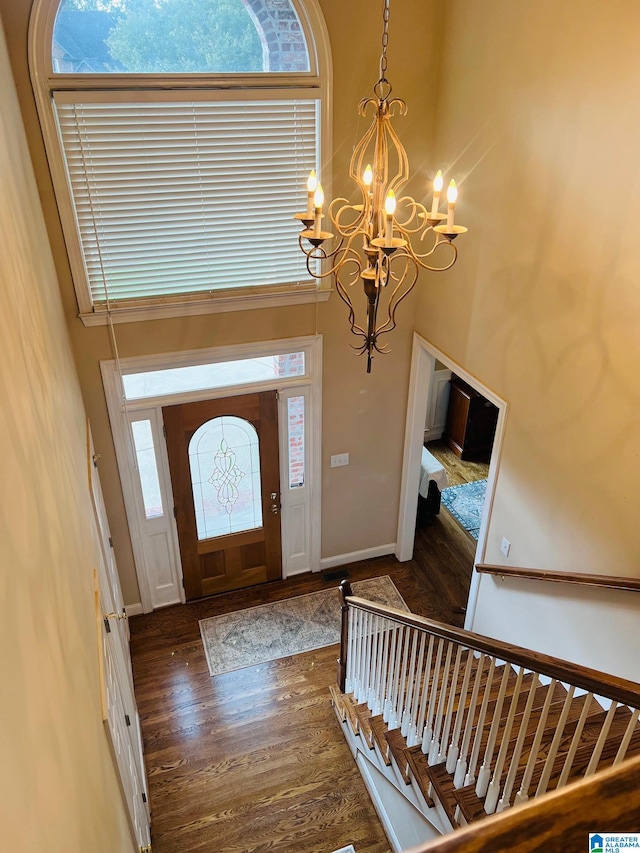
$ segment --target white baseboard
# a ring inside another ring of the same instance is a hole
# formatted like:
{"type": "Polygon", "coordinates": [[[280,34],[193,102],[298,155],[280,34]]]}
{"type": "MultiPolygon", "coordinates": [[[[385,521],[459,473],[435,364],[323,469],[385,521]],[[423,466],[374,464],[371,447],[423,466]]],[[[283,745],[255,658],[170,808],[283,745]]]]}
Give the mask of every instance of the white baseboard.
{"type": "Polygon", "coordinates": [[[350,563],[382,556],[386,556],[391,554],[395,554],[396,546],[396,542],[388,544],[325,558],[320,559],[320,571],[350,563]]]}
{"type": "Polygon", "coordinates": [[[127,617],[130,617],[143,614],[144,612],[142,604],[140,602],[135,604],[129,605],[125,605],[125,610],[127,617]]]}
{"type": "Polygon", "coordinates": [[[424,442],[436,441],[441,439],[445,431],[446,424],[444,425],[431,427],[424,430],[424,442]]]}

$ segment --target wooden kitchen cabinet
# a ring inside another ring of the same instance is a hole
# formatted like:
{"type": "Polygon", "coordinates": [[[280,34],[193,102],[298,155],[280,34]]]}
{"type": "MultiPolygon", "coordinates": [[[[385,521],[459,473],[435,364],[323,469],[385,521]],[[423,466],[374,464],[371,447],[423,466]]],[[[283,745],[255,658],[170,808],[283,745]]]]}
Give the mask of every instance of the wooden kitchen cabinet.
{"type": "Polygon", "coordinates": [[[498,413],[498,408],[454,374],[452,378],[448,408],[445,438],[449,446],[460,459],[474,461],[489,461],[496,428],[498,413]]]}

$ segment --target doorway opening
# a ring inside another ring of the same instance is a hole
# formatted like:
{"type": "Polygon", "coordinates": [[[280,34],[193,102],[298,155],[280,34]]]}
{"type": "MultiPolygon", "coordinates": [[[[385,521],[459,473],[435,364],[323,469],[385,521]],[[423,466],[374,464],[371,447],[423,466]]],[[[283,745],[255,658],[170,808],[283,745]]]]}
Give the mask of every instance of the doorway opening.
{"type": "MultiPolygon", "coordinates": [[[[483,452],[490,448],[481,514],[472,538],[464,534],[469,539],[470,583],[465,618],[465,627],[472,625],[479,577],[474,568],[476,564],[483,562],[486,549],[486,539],[498,470],[508,404],[467,371],[419,335],[415,334],[414,339],[406,424],[399,520],[396,555],[399,560],[406,561],[412,558],[416,541],[416,523],[421,482],[425,475],[422,459],[426,432],[435,438],[439,421],[442,435],[446,435],[446,424],[449,407],[447,396],[452,389],[451,379],[455,376],[467,395],[476,395],[484,413],[486,404],[495,408],[494,426],[488,431],[491,437],[488,449],[484,440],[483,452]],[[435,423],[427,426],[427,411],[433,412],[435,423]]],[[[465,454],[465,441],[450,441],[462,456],[477,455],[478,447],[473,442],[478,436],[474,434],[465,454]]],[[[479,438],[486,439],[487,430],[479,438]]],[[[437,465],[437,456],[432,454],[437,465]]]]}

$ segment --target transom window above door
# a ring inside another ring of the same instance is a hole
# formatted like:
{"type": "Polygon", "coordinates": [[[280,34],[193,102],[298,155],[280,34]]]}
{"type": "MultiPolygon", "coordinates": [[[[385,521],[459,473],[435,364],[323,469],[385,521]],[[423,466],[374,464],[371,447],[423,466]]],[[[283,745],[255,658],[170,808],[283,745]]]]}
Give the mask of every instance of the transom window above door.
{"type": "Polygon", "coordinates": [[[62,0],[36,0],[32,16],[30,55],[32,77],[80,313],[87,326],[102,322],[217,311],[293,302],[315,298],[317,286],[298,250],[299,225],[292,216],[306,205],[306,179],[312,169],[319,170],[327,106],[328,40],[317,0],[62,0]]]}

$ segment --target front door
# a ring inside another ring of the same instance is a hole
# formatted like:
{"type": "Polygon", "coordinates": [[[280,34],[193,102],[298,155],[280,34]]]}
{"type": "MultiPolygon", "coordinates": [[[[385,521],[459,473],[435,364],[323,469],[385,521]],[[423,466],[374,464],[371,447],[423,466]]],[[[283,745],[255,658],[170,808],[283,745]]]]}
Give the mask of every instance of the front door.
{"type": "Polygon", "coordinates": [[[282,575],[277,394],[274,390],[255,394],[162,407],[186,596],[187,600],[277,579],[282,575]]]}

